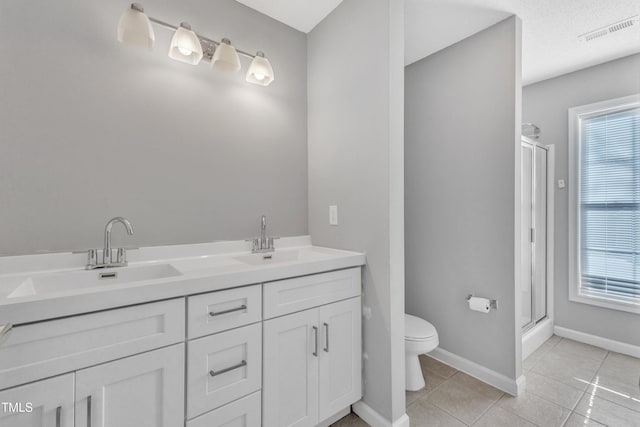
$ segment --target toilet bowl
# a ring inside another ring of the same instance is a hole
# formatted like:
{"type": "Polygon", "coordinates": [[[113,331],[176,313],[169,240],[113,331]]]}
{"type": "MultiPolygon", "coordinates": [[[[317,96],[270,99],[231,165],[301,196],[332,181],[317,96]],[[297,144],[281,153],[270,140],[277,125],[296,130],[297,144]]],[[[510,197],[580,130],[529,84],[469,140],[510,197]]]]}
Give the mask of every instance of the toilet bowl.
{"type": "Polygon", "coordinates": [[[409,314],[405,314],[405,347],[406,369],[406,382],[405,386],[407,391],[414,391],[419,390],[425,386],[425,381],[422,372],[418,356],[433,351],[439,344],[438,334],[434,326],[425,320],[409,314]]]}

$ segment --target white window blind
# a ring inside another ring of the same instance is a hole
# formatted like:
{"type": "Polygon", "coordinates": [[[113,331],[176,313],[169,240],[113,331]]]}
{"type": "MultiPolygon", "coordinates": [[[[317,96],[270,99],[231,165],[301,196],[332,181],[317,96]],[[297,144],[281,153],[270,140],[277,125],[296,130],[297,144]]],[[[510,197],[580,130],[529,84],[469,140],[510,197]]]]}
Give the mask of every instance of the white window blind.
{"type": "Polygon", "coordinates": [[[614,299],[640,302],[640,106],[620,111],[598,114],[581,120],[580,129],[580,278],[581,293],[599,295],[614,299]]]}

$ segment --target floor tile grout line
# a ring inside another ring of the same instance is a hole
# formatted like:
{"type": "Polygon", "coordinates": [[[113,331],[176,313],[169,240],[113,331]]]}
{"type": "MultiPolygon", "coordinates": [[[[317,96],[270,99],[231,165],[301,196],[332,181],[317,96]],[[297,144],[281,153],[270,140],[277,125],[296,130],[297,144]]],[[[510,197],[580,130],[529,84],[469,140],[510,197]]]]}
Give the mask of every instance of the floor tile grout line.
{"type": "MultiPolygon", "coordinates": [[[[450,381],[465,388],[470,392],[478,396],[485,397],[483,393],[473,390],[453,380],[454,374],[444,382],[437,386],[433,391],[429,393],[425,396],[424,400],[437,408],[443,411],[462,423],[467,426],[471,426],[480,420],[486,413],[492,407],[505,395],[503,391],[500,397],[491,403],[488,408],[481,413],[478,417],[469,424],[465,421],[461,419],[436,403],[428,400],[428,396],[435,392],[438,388],[442,386],[449,381],[450,381]]],[[[457,371],[458,373],[463,371],[457,371]]]]}
{"type": "Polygon", "coordinates": [[[504,391],[501,396],[496,400],[469,426],[472,426],[479,422],[491,409],[497,405],[497,404],[502,398],[504,394],[504,391]]]}
{"type": "Polygon", "coordinates": [[[428,396],[432,394],[436,390],[440,387],[447,383],[449,381],[450,381],[453,376],[453,375],[450,377],[445,381],[439,385],[431,392],[427,394],[424,399],[426,402],[443,411],[466,426],[470,426],[471,425],[462,420],[444,408],[441,407],[436,403],[428,400],[428,396]]]}
{"type": "MultiPolygon", "coordinates": [[[[640,409],[637,410],[633,408],[629,408],[628,406],[622,405],[610,398],[606,397],[608,395],[604,394],[606,395],[594,396],[607,401],[609,401],[608,402],[626,409],[628,409],[634,412],[640,413],[640,409]]],[[[611,351],[607,351],[607,353],[596,373],[596,374],[593,379],[592,377],[591,384],[593,385],[595,378],[599,376],[601,370],[604,365],[605,361],[610,357],[608,356],[612,353],[611,351]]],[[[586,391],[585,394],[589,391],[589,386],[586,391]]]]}

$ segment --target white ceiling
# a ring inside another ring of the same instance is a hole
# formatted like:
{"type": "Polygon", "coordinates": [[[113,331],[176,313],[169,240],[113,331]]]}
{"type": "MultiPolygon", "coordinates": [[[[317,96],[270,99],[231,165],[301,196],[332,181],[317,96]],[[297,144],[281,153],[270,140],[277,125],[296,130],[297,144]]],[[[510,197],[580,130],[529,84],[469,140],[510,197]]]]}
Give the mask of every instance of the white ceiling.
{"type": "Polygon", "coordinates": [[[522,61],[523,83],[528,84],[632,54],[640,52],[640,25],[590,42],[585,42],[578,39],[580,35],[629,17],[640,14],[640,0],[406,0],[405,41],[405,63],[410,64],[481,30],[513,14],[518,15],[522,20],[522,61]]]}
{"type": "MultiPolygon", "coordinates": [[[[578,39],[579,35],[634,15],[640,15],[640,0],[406,0],[405,43],[405,63],[410,64],[457,42],[513,14],[519,15],[523,22],[523,83],[528,84],[632,54],[640,52],[640,25],[588,43],[578,39]]],[[[309,32],[343,0],[237,0],[242,3],[303,32],[309,32]]]]}
{"type": "Polygon", "coordinates": [[[258,11],[290,26],[302,32],[308,33],[343,1],[341,0],[236,0],[239,2],[258,11]]]}

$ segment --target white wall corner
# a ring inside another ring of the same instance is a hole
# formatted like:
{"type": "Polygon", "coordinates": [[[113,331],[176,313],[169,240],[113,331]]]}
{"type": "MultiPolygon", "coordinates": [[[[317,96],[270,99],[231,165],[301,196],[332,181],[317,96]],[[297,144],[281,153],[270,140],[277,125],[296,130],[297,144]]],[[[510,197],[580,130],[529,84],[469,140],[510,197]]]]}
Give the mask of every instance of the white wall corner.
{"type": "Polygon", "coordinates": [[[638,358],[640,358],[640,346],[630,344],[578,331],[558,326],[554,326],[554,333],[561,337],[570,339],[587,344],[593,345],[604,349],[638,358]]]}
{"type": "Polygon", "coordinates": [[[410,425],[409,418],[406,413],[404,414],[394,422],[388,420],[364,402],[361,400],[352,405],[352,410],[364,421],[372,427],[409,427],[410,425]]]}
{"type": "Polygon", "coordinates": [[[521,375],[518,379],[513,379],[455,354],[447,351],[441,348],[437,348],[428,355],[437,360],[455,368],[494,387],[516,397],[524,389],[525,381],[524,376],[521,375]]]}

